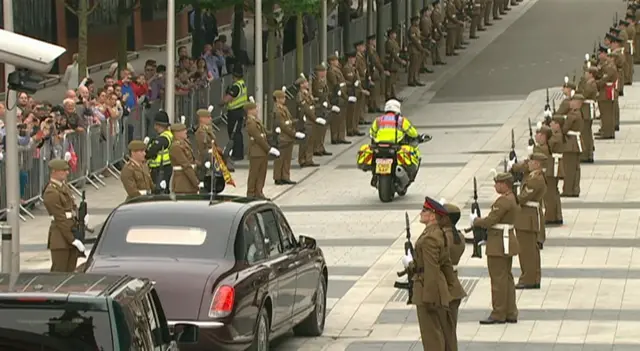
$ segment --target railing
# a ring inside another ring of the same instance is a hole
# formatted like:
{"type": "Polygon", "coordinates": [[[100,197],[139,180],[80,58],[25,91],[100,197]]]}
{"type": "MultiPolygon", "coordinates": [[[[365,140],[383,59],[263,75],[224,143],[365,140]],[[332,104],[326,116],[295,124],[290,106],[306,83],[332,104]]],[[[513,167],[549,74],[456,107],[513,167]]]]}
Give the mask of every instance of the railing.
{"type": "MultiPolygon", "coordinates": [[[[69,176],[70,187],[80,196],[82,188],[88,184],[98,190],[105,185],[102,177],[109,176],[119,178],[120,173],[119,169],[127,155],[127,144],[132,139],[142,139],[146,136],[154,137],[153,119],[156,112],[163,107],[163,102],[155,102],[147,107],[137,106],[123,119],[90,126],[84,133],[73,132],[50,138],[41,146],[33,145],[19,147],[21,209],[21,219],[34,218],[29,209],[41,202],[43,189],[49,179],[48,163],[51,159],[78,158],[69,176]]],[[[185,116],[185,124],[191,128],[196,122],[195,113],[198,109],[220,104],[227,86],[231,85],[231,78],[227,76],[211,82],[207,87],[195,90],[186,96],[176,96],[176,116],[185,116]]],[[[297,78],[296,67],[296,51],[277,58],[275,64],[274,87],[291,86],[297,78]]],[[[312,76],[313,68],[327,59],[320,57],[320,44],[317,38],[304,45],[303,64],[305,75],[312,76]]],[[[352,48],[355,42],[365,39],[367,31],[367,18],[363,16],[351,21],[348,48],[352,48]]],[[[338,27],[327,33],[327,50],[329,55],[336,51],[342,52],[342,28],[338,27]]],[[[6,191],[5,164],[0,160],[0,217],[6,212],[6,191]]],[[[249,67],[245,72],[245,80],[250,92],[255,90],[255,67],[249,67]]],[[[383,6],[383,28],[391,28],[391,3],[383,6]]],[[[218,124],[226,122],[224,110],[217,109],[213,120],[218,124]]],[[[399,22],[404,29],[404,0],[399,0],[399,22]]],[[[268,74],[268,63],[264,62],[263,66],[264,74],[268,74]]],[[[373,22],[374,32],[376,27],[376,18],[373,22]]]]}

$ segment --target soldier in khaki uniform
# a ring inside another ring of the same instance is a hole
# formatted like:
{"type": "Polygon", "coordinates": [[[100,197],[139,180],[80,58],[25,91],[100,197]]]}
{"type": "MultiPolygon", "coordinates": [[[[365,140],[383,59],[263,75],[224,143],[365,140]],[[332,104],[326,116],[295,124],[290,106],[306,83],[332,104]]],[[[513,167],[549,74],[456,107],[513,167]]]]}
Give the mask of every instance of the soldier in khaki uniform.
{"type": "Polygon", "coordinates": [[[600,45],[599,50],[599,78],[596,82],[598,87],[598,108],[600,112],[600,118],[601,126],[599,131],[595,133],[597,139],[615,139],[615,103],[618,93],[615,88],[616,83],[619,78],[618,72],[613,61],[613,57],[608,54],[608,48],[600,45]]]}
{"type": "Polygon", "coordinates": [[[456,29],[455,48],[461,50],[465,48],[464,45],[467,45],[468,43],[464,41],[464,25],[466,20],[465,15],[465,3],[461,0],[449,0],[451,1],[456,13],[456,18],[458,21],[458,26],[456,29]]]}
{"type": "Polygon", "coordinates": [[[515,221],[520,209],[512,192],[513,176],[509,173],[501,173],[496,175],[494,179],[496,192],[500,195],[492,205],[490,213],[486,217],[478,218],[472,214],[470,218],[472,226],[488,229],[487,235],[486,252],[488,268],[491,282],[492,303],[493,309],[491,314],[486,320],[481,320],[479,324],[494,324],[517,323],[518,311],[516,304],[515,287],[512,271],[513,256],[517,255],[519,251],[519,246],[514,230],[515,221]]]}
{"type": "Polygon", "coordinates": [[[568,78],[569,77],[565,77],[565,82],[562,87],[562,90],[564,98],[561,102],[557,109],[556,113],[561,115],[565,115],[569,112],[570,108],[569,109],[569,104],[571,97],[575,92],[576,88],[577,88],[575,84],[571,82],[567,82],[568,78]]]}
{"type": "MultiPolygon", "coordinates": [[[[551,127],[542,124],[536,131],[535,137],[536,145],[534,153],[538,152],[544,154],[547,158],[546,164],[542,165],[542,169],[547,187],[543,199],[544,204],[551,201],[555,201],[554,195],[556,196],[558,201],[560,201],[559,193],[557,187],[557,179],[554,175],[554,157],[549,141],[551,138],[553,133],[551,127]],[[555,185],[555,190],[551,189],[555,185]]],[[[546,217],[543,217],[540,223],[541,230],[538,233],[538,237],[537,241],[541,251],[546,240],[546,217]]]]}
{"type": "Polygon", "coordinates": [[[330,126],[331,140],[331,144],[351,144],[351,142],[346,140],[346,132],[347,126],[346,122],[348,97],[345,77],[344,76],[341,69],[339,60],[336,55],[332,55],[328,59],[330,66],[327,72],[327,81],[330,95],[336,100],[339,111],[334,113],[331,118],[330,126]]]}
{"type": "Polygon", "coordinates": [[[456,9],[454,4],[450,1],[446,3],[445,12],[447,26],[446,45],[445,44],[446,52],[446,56],[459,56],[455,51],[456,46],[458,46],[457,40],[458,32],[463,24],[456,16],[456,9]]]}
{"type": "Polygon", "coordinates": [[[634,64],[640,64],[640,22],[638,21],[635,13],[627,13],[626,20],[630,22],[631,26],[634,26],[635,32],[634,41],[634,45],[633,60],[634,64]]]}
{"type": "Polygon", "coordinates": [[[495,0],[485,0],[483,11],[483,22],[485,27],[492,26],[491,19],[493,13],[494,1],[495,0]]]}
{"type": "Polygon", "coordinates": [[[346,122],[346,136],[360,136],[365,134],[360,134],[358,121],[359,111],[361,107],[358,103],[361,89],[361,80],[355,65],[357,60],[355,51],[346,54],[347,60],[342,69],[342,74],[345,80],[347,95],[346,122]]]}
{"type": "Polygon", "coordinates": [[[433,38],[435,42],[432,48],[432,57],[434,65],[444,65],[447,63],[442,60],[441,55],[441,48],[444,40],[444,21],[445,17],[441,8],[440,4],[440,0],[435,0],[433,4],[433,9],[431,13],[431,16],[433,28],[433,38]]]}
{"type": "Polygon", "coordinates": [[[634,26],[627,20],[622,20],[622,18],[619,22],[619,27],[621,30],[621,35],[624,31],[624,37],[622,34],[621,37],[624,41],[624,48],[625,62],[627,70],[626,81],[623,83],[626,85],[632,85],[634,72],[633,55],[635,48],[633,47],[636,34],[634,26]]]}
{"type": "Polygon", "coordinates": [[[203,186],[197,176],[196,169],[197,166],[191,145],[187,137],[187,127],[183,124],[173,124],[170,129],[174,135],[174,141],[171,146],[170,151],[170,158],[173,169],[173,173],[171,181],[171,192],[178,194],[197,194],[199,190],[203,186]]]}
{"type": "Polygon", "coordinates": [[[387,40],[385,43],[385,69],[389,72],[389,76],[385,80],[385,96],[386,100],[393,99],[397,99],[395,86],[397,82],[397,77],[398,71],[401,67],[406,66],[407,62],[400,58],[400,47],[396,40],[397,32],[393,29],[389,29],[387,32],[387,40]]]}
{"type": "Polygon", "coordinates": [[[358,76],[359,81],[358,86],[360,89],[357,95],[356,110],[357,118],[354,118],[355,128],[353,128],[354,134],[353,136],[360,136],[365,134],[358,131],[358,125],[370,124],[364,120],[364,116],[367,110],[370,92],[367,90],[372,83],[372,76],[373,72],[371,72],[366,55],[366,46],[364,41],[359,41],[354,45],[356,52],[356,59],[355,66],[358,76]]]}
{"type": "Polygon", "coordinates": [[[589,67],[584,75],[586,79],[585,80],[581,90],[577,91],[584,96],[585,100],[581,110],[583,119],[583,126],[581,133],[584,148],[581,154],[580,161],[584,163],[594,163],[594,142],[592,126],[595,117],[596,103],[598,92],[597,83],[595,79],[595,75],[598,69],[593,70],[589,67]]]}
{"type": "Polygon", "coordinates": [[[255,103],[249,102],[244,107],[247,116],[246,123],[246,128],[249,139],[249,168],[247,184],[247,197],[266,198],[263,191],[267,174],[268,160],[269,154],[276,157],[280,156],[280,151],[270,146],[267,137],[267,132],[261,122],[257,117],[257,107],[255,103]]]}
{"type": "Polygon", "coordinates": [[[300,87],[296,99],[299,114],[297,118],[302,119],[304,125],[304,129],[303,133],[308,136],[299,144],[298,161],[300,167],[316,167],[320,165],[313,161],[313,155],[314,147],[320,137],[321,131],[326,123],[326,120],[316,117],[316,110],[314,97],[309,90],[309,82],[304,78],[301,77],[296,80],[296,84],[300,87]]]}
{"type": "Polygon", "coordinates": [[[545,194],[545,225],[563,225],[563,219],[561,201],[558,185],[559,179],[564,178],[564,168],[561,161],[564,150],[565,138],[562,129],[564,122],[563,116],[555,115],[551,120],[550,125],[552,132],[551,136],[548,140],[548,145],[552,156],[551,175],[547,177],[547,190],[545,194]]]}
{"type": "Polygon", "coordinates": [[[66,183],[70,168],[67,162],[63,160],[57,159],[49,162],[50,180],[45,188],[43,196],[43,203],[51,219],[48,235],[47,249],[50,250],[52,264],[51,268],[51,272],[74,272],[77,265],[77,259],[80,253],[85,253],[86,249],[82,242],[76,239],[73,232],[74,228],[77,224],[77,213],[78,209],[75,203],[71,190],[66,183]]]}
{"type": "Polygon", "coordinates": [[[435,42],[432,37],[433,35],[433,26],[431,18],[431,11],[428,6],[421,10],[420,15],[420,21],[419,25],[421,37],[422,45],[426,51],[422,58],[423,58],[421,73],[434,73],[428,66],[428,61],[430,58],[433,62],[433,56],[431,53],[431,48],[434,46],[435,42]]]}
{"type": "Polygon", "coordinates": [[[483,12],[482,14],[482,4],[480,0],[474,0],[473,3],[473,8],[471,16],[470,28],[470,32],[469,39],[475,39],[479,38],[477,35],[477,31],[482,29],[481,24],[483,12]]]}
{"type": "Polygon", "coordinates": [[[315,144],[313,147],[313,155],[318,156],[329,156],[333,154],[329,152],[324,147],[327,129],[327,118],[331,119],[335,117],[337,112],[340,113],[340,107],[331,105],[330,93],[326,78],[327,72],[326,68],[322,65],[317,65],[314,70],[315,72],[315,78],[312,82],[312,94],[314,97],[317,114],[318,109],[322,108],[325,116],[325,124],[318,126],[319,134],[319,138],[315,140],[315,144]]]}
{"type": "Polygon", "coordinates": [[[605,35],[605,43],[609,42],[611,50],[610,54],[613,58],[613,63],[615,64],[618,74],[618,79],[615,83],[617,94],[614,101],[614,113],[615,131],[619,131],[620,114],[619,101],[618,96],[624,96],[624,82],[626,78],[624,69],[625,65],[625,57],[623,52],[622,39],[621,39],[610,34],[605,35]]]}
{"type": "Polygon", "coordinates": [[[581,135],[583,120],[580,110],[585,97],[580,94],[575,94],[570,101],[570,111],[566,114],[566,119],[562,128],[565,136],[566,142],[563,155],[563,163],[565,172],[562,197],[579,197],[580,191],[580,155],[584,148],[582,144],[581,135]]]}
{"type": "Polygon", "coordinates": [[[449,292],[452,299],[449,306],[452,321],[453,331],[457,330],[458,314],[461,301],[467,295],[458,278],[458,271],[457,267],[464,252],[465,248],[465,240],[462,234],[455,227],[461,216],[460,208],[455,205],[448,203],[443,203],[443,207],[448,211],[448,217],[440,223],[441,228],[443,228],[448,246],[450,258],[454,269],[454,273],[456,278],[449,287],[449,292]]]}
{"type": "Polygon", "coordinates": [[[277,146],[280,153],[279,157],[274,162],[273,178],[276,185],[291,185],[297,183],[290,179],[290,175],[292,156],[294,145],[296,140],[303,140],[305,137],[305,133],[297,132],[295,126],[296,124],[292,117],[290,112],[285,104],[286,100],[286,93],[281,90],[277,90],[272,94],[275,101],[274,111],[275,131],[277,135],[277,146]]]}
{"type": "MultiPolygon", "coordinates": [[[[196,113],[199,121],[197,130],[195,131],[196,151],[197,149],[196,160],[198,175],[203,186],[201,191],[205,193],[209,193],[214,189],[211,189],[212,185],[213,167],[214,169],[213,157],[214,147],[218,153],[218,154],[223,155],[223,151],[215,142],[215,136],[212,125],[212,120],[210,112],[206,109],[199,109],[196,113]],[[209,167],[207,167],[207,162],[209,162],[209,167]]],[[[232,162],[225,162],[228,165],[232,162]]]]}
{"type": "Polygon", "coordinates": [[[370,95],[368,98],[368,112],[371,113],[383,112],[380,107],[381,103],[380,99],[385,97],[382,84],[383,74],[385,79],[388,79],[390,74],[384,67],[377,51],[376,42],[376,34],[368,36],[367,41],[367,55],[373,70],[371,74],[372,84],[370,91],[370,95]]]}
{"type": "Polygon", "coordinates": [[[499,20],[503,19],[499,16],[501,15],[505,15],[506,13],[503,9],[503,4],[505,0],[493,0],[492,12],[493,14],[493,20],[499,20]]]}
{"type": "Polygon", "coordinates": [[[149,195],[153,193],[155,186],[152,180],[149,169],[145,162],[146,144],[140,140],[133,140],[127,145],[130,152],[129,160],[122,169],[120,179],[127,194],[126,201],[139,196],[149,195]]]}
{"type": "Polygon", "coordinates": [[[412,273],[413,287],[412,303],[416,305],[416,309],[423,347],[424,351],[457,350],[455,331],[452,326],[449,305],[452,299],[449,289],[457,279],[451,261],[446,236],[439,224],[448,214],[445,208],[433,199],[426,197],[420,217],[420,222],[425,225],[425,229],[415,242],[415,258],[408,252],[402,259],[403,264],[408,271],[412,273]]]}
{"type": "Polygon", "coordinates": [[[424,84],[419,81],[420,70],[423,62],[422,58],[426,51],[422,45],[421,40],[421,33],[419,27],[420,16],[415,16],[411,18],[411,26],[409,29],[409,49],[408,47],[409,55],[408,82],[408,86],[424,86],[424,84]]]}
{"type": "Polygon", "coordinates": [[[540,289],[540,284],[541,271],[540,264],[540,252],[541,234],[544,229],[542,203],[546,187],[544,171],[543,166],[547,164],[548,158],[544,153],[538,152],[534,152],[526,162],[529,172],[523,182],[518,200],[521,209],[516,217],[515,226],[517,239],[519,246],[519,260],[522,273],[515,289],[540,289]]]}

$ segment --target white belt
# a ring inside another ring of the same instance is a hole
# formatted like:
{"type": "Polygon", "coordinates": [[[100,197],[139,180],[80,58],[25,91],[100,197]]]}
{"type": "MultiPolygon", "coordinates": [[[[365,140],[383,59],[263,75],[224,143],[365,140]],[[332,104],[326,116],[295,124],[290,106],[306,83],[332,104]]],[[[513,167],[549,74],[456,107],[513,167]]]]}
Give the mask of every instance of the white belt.
{"type": "Polygon", "coordinates": [[[453,265],[453,271],[456,272],[458,271],[458,266],[457,265],[453,265]]]}
{"type": "MultiPolygon", "coordinates": [[[[173,169],[175,171],[183,171],[183,167],[181,166],[174,166],[173,169]]],[[[197,167],[195,166],[197,165],[193,164],[190,166],[194,169],[197,167]]]]}
{"type": "Polygon", "coordinates": [[[634,44],[633,40],[627,40],[627,42],[630,46],[630,55],[633,55],[634,53],[634,44]]]}
{"type": "Polygon", "coordinates": [[[567,135],[576,136],[577,141],[579,149],[580,154],[581,153],[583,152],[581,139],[581,135],[580,131],[569,131],[568,130],[567,135]]]}
{"type": "Polygon", "coordinates": [[[553,176],[556,177],[558,176],[559,165],[559,161],[562,157],[563,155],[560,153],[553,153],[552,156],[554,164],[553,167],[553,176]]]}
{"type": "Polygon", "coordinates": [[[492,226],[492,229],[496,229],[504,231],[503,232],[503,253],[508,255],[509,251],[509,230],[514,229],[514,225],[510,224],[496,224],[492,226]]]}
{"type": "Polygon", "coordinates": [[[585,100],[583,101],[589,105],[589,114],[591,120],[595,119],[595,101],[593,100],[585,100]]]}

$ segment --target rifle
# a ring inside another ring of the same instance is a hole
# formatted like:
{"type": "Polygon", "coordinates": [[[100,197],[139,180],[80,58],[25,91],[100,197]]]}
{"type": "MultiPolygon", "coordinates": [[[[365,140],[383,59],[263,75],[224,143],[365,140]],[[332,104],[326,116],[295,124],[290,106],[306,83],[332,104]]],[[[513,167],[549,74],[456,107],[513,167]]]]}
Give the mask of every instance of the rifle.
{"type": "MultiPolygon", "coordinates": [[[[408,277],[408,283],[400,282],[395,281],[394,286],[395,288],[404,289],[408,290],[408,297],[407,304],[411,304],[413,292],[412,291],[413,284],[412,280],[413,272],[410,272],[410,270],[405,268],[403,271],[397,272],[397,276],[400,277],[407,275],[408,277]]],[[[410,253],[412,257],[415,257],[415,253],[413,245],[411,241],[410,223],[408,214],[409,213],[405,212],[406,238],[407,239],[404,245],[404,250],[405,254],[410,253]]]]}
{"type": "MultiPolygon", "coordinates": [[[[515,151],[515,140],[514,131],[512,128],[511,135],[511,149],[509,153],[509,160],[514,163],[518,163],[517,156],[517,155],[515,151]]],[[[514,182],[512,188],[513,193],[517,195],[518,193],[517,191],[522,180],[523,175],[522,173],[514,172],[513,171],[511,172],[514,178],[514,182]]]]}
{"type": "MultiPolygon", "coordinates": [[[[465,233],[473,231],[473,249],[472,258],[482,258],[482,246],[486,244],[487,236],[487,229],[473,226],[472,227],[465,229],[465,233]]],[[[475,177],[473,179],[473,197],[474,201],[471,206],[471,213],[476,215],[479,219],[481,217],[481,213],[480,208],[478,202],[477,181],[475,177]]],[[[506,168],[506,161],[505,166],[506,168]]]]}
{"type": "Polygon", "coordinates": [[[551,110],[550,103],[549,89],[547,87],[546,92],[546,102],[544,108],[545,111],[551,110]]]}
{"type": "MultiPolygon", "coordinates": [[[[81,197],[81,201],[78,207],[78,211],[75,225],[73,226],[72,231],[74,238],[78,240],[84,244],[86,236],[86,232],[94,233],[94,230],[86,227],[85,223],[85,219],[88,212],[86,200],[86,192],[82,191],[81,197]]],[[[85,257],[85,253],[83,252],[79,253],[79,257],[85,257]]]]}
{"type": "Polygon", "coordinates": [[[573,84],[576,84],[576,70],[574,70],[572,80],[573,84]]]}
{"type": "Polygon", "coordinates": [[[555,100],[552,100],[552,112],[555,116],[556,112],[555,100]]]}
{"type": "Polygon", "coordinates": [[[596,60],[597,54],[597,43],[594,41],[593,49],[592,54],[591,56],[592,60],[596,60]]]}
{"type": "Polygon", "coordinates": [[[529,146],[533,146],[535,145],[535,141],[533,136],[533,132],[532,130],[530,118],[528,118],[529,136],[528,144],[529,146]]]}

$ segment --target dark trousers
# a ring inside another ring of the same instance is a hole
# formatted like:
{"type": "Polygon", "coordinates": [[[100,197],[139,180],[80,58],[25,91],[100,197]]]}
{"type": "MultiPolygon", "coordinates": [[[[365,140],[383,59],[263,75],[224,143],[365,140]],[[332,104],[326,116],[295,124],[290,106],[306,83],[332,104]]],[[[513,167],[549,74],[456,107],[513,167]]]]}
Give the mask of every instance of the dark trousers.
{"type": "Polygon", "coordinates": [[[162,167],[151,168],[150,173],[153,181],[155,185],[155,194],[170,194],[170,189],[169,184],[172,174],[173,169],[171,165],[160,166],[162,167]],[[165,189],[161,189],[161,183],[164,179],[165,183],[165,189]]]}
{"type": "Polygon", "coordinates": [[[240,108],[241,109],[229,110],[227,114],[227,129],[229,138],[233,143],[231,158],[234,160],[242,160],[244,156],[243,134],[242,130],[244,123],[244,110],[240,108]]]}

